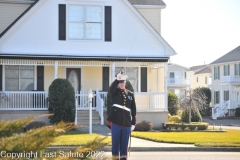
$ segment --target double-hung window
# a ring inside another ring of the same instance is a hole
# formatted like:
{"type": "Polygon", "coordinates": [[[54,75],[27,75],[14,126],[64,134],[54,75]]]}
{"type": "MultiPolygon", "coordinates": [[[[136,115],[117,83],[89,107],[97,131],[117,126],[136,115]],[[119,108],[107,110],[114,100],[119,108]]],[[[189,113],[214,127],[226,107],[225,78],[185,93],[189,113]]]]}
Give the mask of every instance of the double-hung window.
{"type": "Polygon", "coordinates": [[[24,65],[20,66],[16,65],[6,65],[5,68],[5,90],[8,91],[32,91],[34,88],[34,66],[30,66],[24,65]]]}
{"type": "Polygon", "coordinates": [[[235,74],[236,76],[240,76],[240,63],[236,64],[235,65],[235,74]]]}
{"type": "Polygon", "coordinates": [[[219,79],[220,79],[220,68],[221,67],[217,66],[215,67],[214,68],[214,80],[219,79]]]}
{"type": "Polygon", "coordinates": [[[229,90],[224,90],[224,101],[228,101],[229,99],[229,90]]]}
{"type": "Polygon", "coordinates": [[[89,6],[73,5],[69,5],[68,10],[68,39],[73,40],[102,40],[103,36],[102,30],[103,26],[103,22],[102,13],[103,11],[102,6],[89,6]]]}
{"type": "MultiPolygon", "coordinates": [[[[138,67],[126,67],[124,73],[124,74],[128,75],[128,76],[127,80],[131,83],[134,90],[134,92],[138,92],[138,73],[139,75],[138,71],[138,67]]],[[[115,70],[115,74],[119,72],[124,68],[120,67],[116,67],[115,70]]]]}
{"type": "Polygon", "coordinates": [[[214,104],[219,104],[220,100],[220,92],[218,91],[214,91],[214,104]]]}
{"type": "Polygon", "coordinates": [[[229,76],[230,74],[230,69],[229,65],[224,65],[224,76],[229,76]]]}

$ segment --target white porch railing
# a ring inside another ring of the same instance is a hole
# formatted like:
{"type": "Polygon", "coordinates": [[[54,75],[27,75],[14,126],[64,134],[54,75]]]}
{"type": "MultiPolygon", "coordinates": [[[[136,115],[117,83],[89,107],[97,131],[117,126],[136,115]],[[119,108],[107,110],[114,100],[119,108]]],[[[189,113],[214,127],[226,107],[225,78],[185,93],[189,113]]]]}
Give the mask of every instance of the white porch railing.
{"type": "MultiPolygon", "coordinates": [[[[0,110],[48,110],[48,92],[46,91],[32,91],[27,92],[23,91],[6,91],[4,92],[0,92],[1,93],[5,93],[7,98],[7,100],[3,99],[0,103],[0,110]]],[[[138,110],[165,110],[165,93],[163,92],[134,92],[137,109],[138,110]]],[[[80,93],[76,93],[75,96],[77,100],[76,105],[76,109],[79,110],[88,110],[89,108],[89,104],[88,91],[81,91],[80,93]]],[[[99,97],[94,93],[93,92],[92,107],[93,109],[97,109],[98,105],[98,100],[102,99],[103,103],[103,109],[106,109],[107,103],[107,92],[98,92],[99,97]]]]}
{"type": "Polygon", "coordinates": [[[189,79],[181,78],[168,78],[168,85],[190,85],[190,80],[189,79]]]}
{"type": "Polygon", "coordinates": [[[230,101],[224,101],[220,103],[215,105],[213,109],[212,107],[212,119],[217,119],[217,117],[225,117],[225,114],[228,113],[228,109],[230,104],[230,101]]]}
{"type": "Polygon", "coordinates": [[[5,94],[6,98],[7,99],[2,99],[0,102],[0,110],[47,110],[48,108],[48,101],[47,96],[48,98],[48,92],[40,91],[31,91],[27,92],[23,91],[6,91],[4,92],[0,92],[1,95],[5,94]]]}
{"type": "Polygon", "coordinates": [[[165,110],[165,93],[163,92],[136,92],[134,93],[136,104],[137,110],[165,110]]]}
{"type": "Polygon", "coordinates": [[[101,121],[101,125],[104,125],[104,111],[103,113],[104,109],[103,106],[104,108],[104,101],[101,97],[99,92],[97,88],[96,93],[96,110],[99,114],[101,121]]]}
{"type": "Polygon", "coordinates": [[[221,82],[225,83],[228,82],[240,82],[240,75],[237,75],[233,76],[222,76],[221,78],[221,82]]]}

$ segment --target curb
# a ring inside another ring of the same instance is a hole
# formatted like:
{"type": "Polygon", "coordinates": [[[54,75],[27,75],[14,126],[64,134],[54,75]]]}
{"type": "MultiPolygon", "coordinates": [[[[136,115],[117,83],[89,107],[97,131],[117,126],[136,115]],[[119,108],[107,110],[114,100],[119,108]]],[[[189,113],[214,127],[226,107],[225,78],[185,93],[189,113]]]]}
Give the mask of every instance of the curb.
{"type": "MultiPolygon", "coordinates": [[[[143,152],[160,151],[191,151],[208,152],[240,152],[240,147],[131,147],[131,152],[136,152],[140,151],[143,152]]],[[[47,147],[46,150],[47,152],[62,151],[73,151],[79,147],[80,146],[61,146],[57,147],[47,147]]],[[[99,147],[98,150],[100,151],[111,152],[111,146],[107,146],[103,147],[99,147]]]]}

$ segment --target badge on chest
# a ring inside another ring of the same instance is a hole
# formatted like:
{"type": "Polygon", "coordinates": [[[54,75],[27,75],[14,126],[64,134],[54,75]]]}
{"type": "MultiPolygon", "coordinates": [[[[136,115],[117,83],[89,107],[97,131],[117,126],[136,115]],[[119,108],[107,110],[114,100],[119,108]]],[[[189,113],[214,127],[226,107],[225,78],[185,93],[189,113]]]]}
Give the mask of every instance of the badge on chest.
{"type": "Polygon", "coordinates": [[[132,100],[132,96],[128,96],[128,99],[131,100],[132,100]]]}

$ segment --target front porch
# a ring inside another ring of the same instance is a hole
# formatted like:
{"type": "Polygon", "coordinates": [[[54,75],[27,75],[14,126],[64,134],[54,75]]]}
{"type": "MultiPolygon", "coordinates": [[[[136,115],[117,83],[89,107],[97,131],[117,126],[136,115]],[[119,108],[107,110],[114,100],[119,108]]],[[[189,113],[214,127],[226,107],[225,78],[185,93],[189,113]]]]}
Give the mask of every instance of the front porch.
{"type": "MultiPolygon", "coordinates": [[[[92,109],[97,111],[101,120],[101,124],[103,124],[105,119],[104,114],[107,104],[107,91],[111,82],[113,81],[115,73],[123,69],[129,76],[128,80],[132,83],[138,112],[144,113],[143,119],[140,116],[139,120],[147,120],[154,113],[152,112],[164,113],[164,118],[163,122],[167,120],[167,115],[168,111],[167,104],[167,62],[134,62],[118,61],[114,62],[106,61],[91,61],[69,60],[54,60],[10,59],[0,59],[0,67],[2,78],[0,93],[4,97],[0,102],[0,111],[8,114],[14,111],[14,114],[26,112],[32,113],[41,111],[47,113],[48,107],[48,89],[52,81],[57,78],[67,78],[76,90],[76,111],[89,110],[90,103],[87,92],[91,87],[94,91],[92,101],[92,109]],[[74,74],[69,73],[68,68],[75,72],[74,74]],[[18,80],[16,84],[12,79],[18,80]],[[74,77],[74,75],[78,75],[79,77],[74,77]]],[[[156,124],[162,124],[156,116],[156,124]]],[[[8,116],[0,116],[1,121],[8,116]]],[[[78,118],[76,113],[76,122],[78,118]]]]}
{"type": "MultiPolygon", "coordinates": [[[[221,84],[220,97],[221,102],[215,105],[212,109],[212,117],[213,119],[217,119],[219,117],[231,116],[235,116],[235,109],[240,107],[240,82],[235,78],[229,78],[232,77],[237,77],[235,76],[223,76],[222,79],[222,81],[225,77],[225,80],[234,80],[234,83],[225,83],[221,84]]],[[[216,97],[214,97],[214,98],[216,102],[216,97]]],[[[215,94],[214,96],[216,96],[215,94]]]]}

